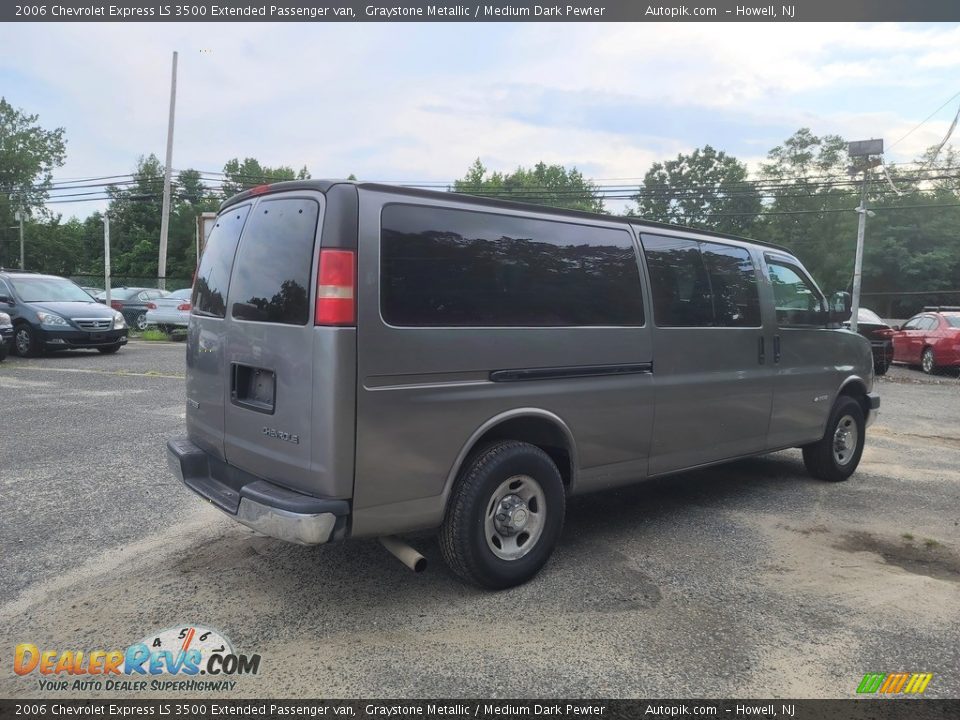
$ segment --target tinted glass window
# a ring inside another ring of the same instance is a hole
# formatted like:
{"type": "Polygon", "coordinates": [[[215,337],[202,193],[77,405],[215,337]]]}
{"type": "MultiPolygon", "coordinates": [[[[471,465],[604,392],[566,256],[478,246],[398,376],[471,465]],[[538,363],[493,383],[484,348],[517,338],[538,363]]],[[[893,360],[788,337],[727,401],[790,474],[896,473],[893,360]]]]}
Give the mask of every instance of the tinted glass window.
{"type": "Polygon", "coordinates": [[[960,328],[960,315],[945,315],[944,317],[949,326],[953,328],[960,328]]]}
{"type": "Polygon", "coordinates": [[[702,242],[700,247],[707,270],[712,293],[715,325],[725,327],[761,327],[761,319],[758,287],[753,264],[749,253],[746,249],[714,243],[702,242]]]}
{"type": "Polygon", "coordinates": [[[918,329],[919,323],[920,325],[921,318],[912,318],[905,323],[902,327],[903,330],[913,330],[918,329]]]}
{"type": "Polygon", "coordinates": [[[817,326],[823,324],[822,304],[820,295],[812,283],[798,268],[768,259],[769,274],[773,288],[778,326],[817,326]]]}
{"type": "Polygon", "coordinates": [[[644,324],[639,275],[632,237],[628,230],[616,230],[493,214],[408,205],[390,205],[382,210],[381,281],[381,312],[386,322],[400,326],[632,326],[644,324]]]}
{"type": "Polygon", "coordinates": [[[231,208],[218,217],[206,243],[196,277],[192,301],[193,312],[197,314],[224,318],[226,310],[226,300],[233,260],[240,235],[250,209],[249,204],[238,207],[231,208]]]}
{"type": "Polygon", "coordinates": [[[919,329],[924,330],[931,330],[937,328],[938,322],[935,318],[928,316],[923,318],[922,318],[919,325],[919,329]]]}
{"type": "Polygon", "coordinates": [[[654,320],[658,327],[705,327],[715,325],[709,278],[697,241],[644,235],[642,239],[650,278],[654,309],[654,320]]]}
{"type": "Polygon", "coordinates": [[[239,319],[286,324],[306,325],[309,318],[310,279],[319,208],[315,200],[303,198],[290,198],[262,201],[251,216],[243,235],[234,265],[233,278],[230,290],[232,316],[239,319]]]}

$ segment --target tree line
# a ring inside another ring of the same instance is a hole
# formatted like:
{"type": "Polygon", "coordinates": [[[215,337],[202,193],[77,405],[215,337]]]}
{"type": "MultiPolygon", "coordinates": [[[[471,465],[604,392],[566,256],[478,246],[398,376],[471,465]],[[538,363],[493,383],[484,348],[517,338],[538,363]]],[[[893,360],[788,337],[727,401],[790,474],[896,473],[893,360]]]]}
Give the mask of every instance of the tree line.
{"type": "MultiPolygon", "coordinates": [[[[862,176],[851,176],[846,140],[836,135],[818,135],[803,127],[771,151],[752,175],[743,161],[709,145],[650,166],[639,183],[603,184],[586,179],[578,169],[542,162],[510,172],[490,171],[477,159],[447,190],[591,212],[608,212],[612,200],[630,216],[758,239],[781,245],[796,253],[828,294],[850,287],[862,176]]],[[[66,153],[65,129],[44,130],[36,116],[25,113],[0,99],[0,266],[15,267],[20,263],[15,211],[25,212],[26,268],[68,276],[103,275],[103,214],[97,211],[85,219],[65,219],[52,200],[97,195],[109,201],[112,271],[115,276],[156,278],[164,167],[153,154],[142,157],[131,175],[88,186],[101,189],[73,193],[80,185],[54,184],[52,172],[63,164],[66,153]]],[[[960,287],[960,156],[950,147],[938,152],[932,150],[908,164],[872,169],[866,191],[867,206],[874,209],[868,220],[863,275],[864,304],[885,315],[906,315],[927,301],[960,304],[960,295],[943,294],[960,287]],[[903,295],[923,291],[929,295],[903,295]]],[[[308,168],[268,167],[253,158],[233,158],[217,173],[183,170],[173,177],[168,249],[167,277],[190,280],[196,265],[195,236],[197,215],[215,210],[224,198],[264,182],[310,178],[308,168]]]]}

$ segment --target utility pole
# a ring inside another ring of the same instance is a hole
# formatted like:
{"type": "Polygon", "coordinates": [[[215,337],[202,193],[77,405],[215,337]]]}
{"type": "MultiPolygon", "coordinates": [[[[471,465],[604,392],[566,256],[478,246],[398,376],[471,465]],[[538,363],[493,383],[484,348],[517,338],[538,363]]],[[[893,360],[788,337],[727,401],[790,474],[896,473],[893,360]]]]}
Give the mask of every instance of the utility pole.
{"type": "Polygon", "coordinates": [[[170,100],[163,193],[158,265],[159,289],[165,289],[165,283],[169,222],[171,183],[171,172],[174,128],[176,97],[177,64],[178,54],[175,50],[173,53],[172,66],[170,100]]]}
{"type": "Polygon", "coordinates": [[[23,223],[24,219],[24,212],[21,210],[16,210],[14,218],[18,221],[19,225],[20,258],[20,269],[25,271],[25,256],[24,233],[24,227],[23,223]]]}
{"type": "Polygon", "coordinates": [[[859,214],[857,240],[852,289],[850,328],[853,332],[857,332],[861,289],[863,256],[866,218],[869,212],[866,207],[869,172],[872,168],[881,164],[882,160],[877,156],[883,154],[883,139],[873,139],[869,140],[852,142],[848,144],[848,153],[851,158],[862,158],[861,163],[848,168],[849,175],[854,176],[862,172],[863,176],[860,205],[856,210],[859,214]]]}
{"type": "Polygon", "coordinates": [[[105,303],[107,307],[111,307],[111,272],[109,216],[106,212],[103,217],[104,231],[104,267],[105,303]]]}

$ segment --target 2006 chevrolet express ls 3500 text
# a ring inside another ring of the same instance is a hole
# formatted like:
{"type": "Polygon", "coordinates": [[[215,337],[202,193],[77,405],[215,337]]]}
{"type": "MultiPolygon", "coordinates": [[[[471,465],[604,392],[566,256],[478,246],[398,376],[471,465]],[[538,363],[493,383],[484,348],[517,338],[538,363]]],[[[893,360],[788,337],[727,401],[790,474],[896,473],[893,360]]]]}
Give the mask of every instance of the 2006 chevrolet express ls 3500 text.
{"type": "Polygon", "coordinates": [[[785,448],[800,447],[811,474],[833,482],[847,479],[859,464],[867,428],[878,407],[870,344],[835,321],[823,295],[796,257],[776,246],[638,220],[366,183],[312,180],[279,183],[246,191],[224,202],[197,271],[187,343],[187,436],[168,442],[170,466],[188,487],[239,521],[261,532],[293,542],[317,544],[350,537],[378,537],[415,567],[424,560],[392,534],[438,528],[442,553],[458,576],[487,588],[503,588],[527,581],[543,567],[559,539],[567,496],[785,448]]]}

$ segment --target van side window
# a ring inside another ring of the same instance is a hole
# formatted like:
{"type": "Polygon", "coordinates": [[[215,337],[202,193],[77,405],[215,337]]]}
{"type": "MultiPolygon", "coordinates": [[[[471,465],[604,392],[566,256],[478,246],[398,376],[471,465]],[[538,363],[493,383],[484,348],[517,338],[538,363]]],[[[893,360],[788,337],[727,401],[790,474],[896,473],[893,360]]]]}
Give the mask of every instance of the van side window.
{"type": "Polygon", "coordinates": [[[799,268],[768,258],[767,263],[774,294],[777,322],[780,327],[796,326],[800,327],[823,326],[823,314],[824,302],[818,290],[799,268]]]}
{"type": "Polygon", "coordinates": [[[273,200],[263,200],[253,212],[244,231],[236,258],[230,290],[232,316],[237,319],[284,324],[304,325],[308,322],[310,311],[309,300],[314,247],[320,205],[315,200],[304,198],[288,198],[273,200]]]}
{"type": "Polygon", "coordinates": [[[595,326],[641,326],[644,322],[640,277],[632,236],[629,231],[489,213],[392,203],[382,209],[380,303],[382,318],[393,326],[532,327],[595,326]]]}
{"type": "Polygon", "coordinates": [[[225,314],[227,293],[232,266],[238,241],[250,208],[249,204],[229,209],[218,217],[205,246],[196,276],[192,301],[193,312],[199,315],[223,318],[225,314]]]}
{"type": "Polygon", "coordinates": [[[707,327],[715,325],[708,273],[701,254],[698,242],[691,240],[643,235],[642,240],[650,278],[655,323],[659,327],[707,327]]]}
{"type": "Polygon", "coordinates": [[[708,242],[701,242],[700,247],[703,258],[706,265],[712,292],[715,325],[723,327],[758,327],[762,326],[760,309],[759,292],[755,270],[749,251],[743,248],[708,242]]]}

